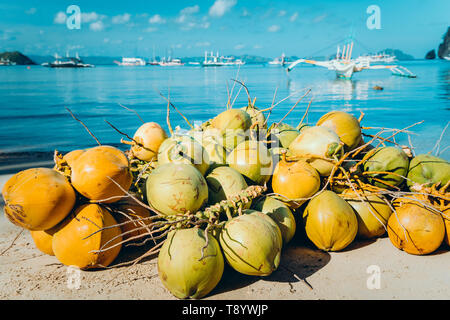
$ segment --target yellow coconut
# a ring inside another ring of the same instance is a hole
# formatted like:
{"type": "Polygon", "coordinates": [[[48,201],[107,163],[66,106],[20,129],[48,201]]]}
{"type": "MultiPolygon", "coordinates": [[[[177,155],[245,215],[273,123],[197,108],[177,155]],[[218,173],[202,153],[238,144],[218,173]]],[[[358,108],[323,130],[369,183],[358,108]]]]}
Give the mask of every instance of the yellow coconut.
{"type": "Polygon", "coordinates": [[[165,131],[158,123],[154,122],[148,122],[140,126],[132,138],[139,144],[134,143],[131,149],[134,156],[140,160],[149,161],[156,159],[158,152],[160,146],[164,140],[168,137],[165,131]]]}
{"type": "Polygon", "coordinates": [[[388,221],[388,232],[389,238],[394,246],[410,254],[419,255],[424,255],[434,252],[443,242],[445,235],[445,224],[441,214],[425,206],[426,200],[418,196],[408,199],[404,199],[394,202],[395,213],[392,214],[388,221]]]}
{"type": "Polygon", "coordinates": [[[349,151],[353,149],[358,146],[362,139],[362,134],[360,124],[357,118],[350,114],[346,112],[338,111],[331,111],[326,114],[320,118],[316,125],[321,126],[327,127],[333,130],[338,135],[340,139],[345,145],[346,150],[349,151]]]}
{"type": "Polygon", "coordinates": [[[112,203],[121,199],[125,194],[124,190],[128,191],[132,182],[132,176],[129,167],[128,159],[123,152],[116,148],[111,146],[98,146],[86,150],[80,155],[76,159],[71,167],[71,182],[75,189],[82,195],[91,200],[102,201],[105,203],[112,203]]]}
{"type": "Polygon", "coordinates": [[[386,231],[388,219],[392,213],[390,206],[381,197],[376,194],[365,192],[356,192],[351,189],[347,189],[342,192],[342,197],[354,208],[358,222],[358,237],[368,239],[382,236],[386,231]]]}
{"type": "Polygon", "coordinates": [[[311,197],[320,189],[320,177],[318,172],[310,165],[304,161],[301,160],[297,161],[288,161],[283,157],[276,167],[272,179],[272,188],[274,192],[282,196],[287,201],[293,200],[289,205],[294,208],[297,208],[311,197]]]}
{"type": "Polygon", "coordinates": [[[55,231],[53,230],[55,228],[48,230],[30,231],[31,236],[35,244],[37,249],[46,254],[49,255],[53,256],[54,254],[52,247],[52,243],[53,235],[55,231]]]}
{"type": "Polygon", "coordinates": [[[132,239],[138,241],[142,240],[145,234],[148,234],[148,228],[147,228],[150,223],[150,219],[149,219],[151,215],[149,210],[141,205],[130,199],[126,199],[118,202],[112,205],[111,208],[114,217],[118,224],[119,224],[122,231],[122,236],[123,240],[127,240],[132,238],[136,239],[132,239]]]}
{"type": "Polygon", "coordinates": [[[80,206],[57,227],[53,237],[52,245],[53,251],[57,259],[64,265],[73,265],[83,269],[102,267],[110,265],[120,252],[122,239],[120,227],[116,226],[117,222],[107,210],[100,205],[96,204],[86,204],[80,206]],[[102,249],[102,253],[97,251],[102,249]]]}
{"type": "Polygon", "coordinates": [[[64,219],[71,211],[75,203],[76,197],[75,192],[66,178],[60,173],[54,170],[46,168],[35,168],[22,171],[14,175],[5,183],[2,193],[5,204],[4,207],[5,216],[13,223],[28,230],[46,230],[52,228],[64,219]]]}
{"type": "Polygon", "coordinates": [[[308,204],[303,214],[305,229],[308,238],[320,249],[326,251],[338,251],[343,249],[349,245],[355,238],[358,230],[358,222],[355,214],[352,208],[348,203],[333,192],[327,190],[315,196],[308,204]]]}

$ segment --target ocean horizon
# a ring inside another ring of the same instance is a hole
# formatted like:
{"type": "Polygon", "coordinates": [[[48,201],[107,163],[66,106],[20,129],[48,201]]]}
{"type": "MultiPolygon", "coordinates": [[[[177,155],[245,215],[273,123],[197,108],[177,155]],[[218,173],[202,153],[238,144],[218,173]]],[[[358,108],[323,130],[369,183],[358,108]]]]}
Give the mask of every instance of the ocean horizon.
{"type": "MultiPolygon", "coordinates": [[[[288,97],[274,108],[269,122],[280,120],[308,88],[312,91],[283,121],[294,126],[300,121],[311,98],[312,102],[306,119],[309,124],[313,124],[324,114],[332,110],[347,111],[357,116],[364,112],[363,126],[401,129],[418,122],[424,122],[410,129],[410,140],[406,134],[399,134],[397,142],[407,145],[411,142],[417,154],[438,151],[441,157],[450,160],[449,133],[443,131],[448,122],[450,107],[450,62],[441,60],[416,60],[399,62],[416,74],[417,78],[394,77],[388,69],[357,73],[351,80],[336,78],[334,72],[312,66],[299,66],[289,73],[280,66],[246,64],[242,66],[206,68],[195,66],[159,67],[148,66],[139,67],[98,66],[94,68],[70,69],[56,69],[39,66],[13,66],[0,68],[0,125],[2,129],[0,135],[0,165],[8,162],[6,155],[19,153],[31,155],[40,152],[49,153],[56,149],[64,152],[96,145],[96,141],[89,135],[80,123],[74,120],[66,109],[70,109],[94,134],[102,144],[115,145],[125,150],[129,147],[120,143],[121,135],[107,124],[105,119],[131,137],[142,122],[136,115],[122,106],[135,110],[146,121],[153,121],[162,125],[167,131],[166,112],[167,103],[160,93],[166,97],[193,123],[206,121],[225,109],[228,98],[228,92],[232,92],[233,107],[240,108],[247,105],[247,95],[240,85],[231,79],[238,79],[248,87],[251,97],[256,99],[256,106],[262,110],[288,97]],[[374,90],[375,86],[381,86],[384,90],[374,90]],[[438,150],[435,144],[440,141],[438,150]]],[[[187,128],[185,121],[172,108],[170,120],[173,127],[187,128]]]]}

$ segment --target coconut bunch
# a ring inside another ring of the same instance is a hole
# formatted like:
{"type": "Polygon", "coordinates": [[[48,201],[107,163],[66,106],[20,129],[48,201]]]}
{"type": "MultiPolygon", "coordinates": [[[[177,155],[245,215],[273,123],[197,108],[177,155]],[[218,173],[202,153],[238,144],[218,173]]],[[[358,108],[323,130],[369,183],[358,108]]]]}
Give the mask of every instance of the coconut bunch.
{"type": "Polygon", "coordinates": [[[73,265],[83,269],[106,267],[114,261],[120,252],[123,242],[141,234],[150,216],[150,211],[129,200],[127,193],[133,180],[128,158],[122,151],[114,147],[101,145],[83,150],[75,150],[63,155],[55,151],[55,168],[32,168],[17,173],[6,182],[2,191],[5,204],[4,208],[5,216],[13,223],[29,231],[38,249],[47,254],[54,255],[63,265],[73,265]]]}
{"type": "Polygon", "coordinates": [[[309,92],[308,90],[279,122],[267,123],[274,105],[265,109],[258,109],[248,93],[248,104],[235,109],[229,102],[223,112],[199,125],[193,126],[169,100],[167,107],[167,133],[158,122],[144,122],[131,137],[113,127],[128,139],[120,141],[130,147],[124,152],[112,146],[102,146],[55,155],[55,169],[28,169],[16,175],[4,186],[5,214],[14,223],[31,231],[37,247],[42,251],[56,256],[61,263],[86,268],[106,267],[114,261],[123,247],[131,244],[153,242],[152,247],[139,258],[115,266],[138,262],[144,257],[157,255],[159,276],[164,286],[177,298],[202,298],[213,290],[222,278],[225,264],[244,275],[269,276],[279,267],[282,250],[301,228],[312,243],[322,251],[341,251],[357,239],[371,239],[387,235],[396,247],[412,254],[426,254],[434,251],[449,238],[449,196],[450,164],[445,160],[429,155],[413,155],[411,149],[396,144],[394,136],[405,130],[397,130],[388,137],[382,137],[383,130],[374,134],[361,125],[363,114],[358,118],[346,112],[334,111],[325,114],[314,124],[304,123],[311,101],[297,127],[282,122],[309,92]],[[172,128],[169,117],[171,106],[186,120],[187,128],[172,128]]]}

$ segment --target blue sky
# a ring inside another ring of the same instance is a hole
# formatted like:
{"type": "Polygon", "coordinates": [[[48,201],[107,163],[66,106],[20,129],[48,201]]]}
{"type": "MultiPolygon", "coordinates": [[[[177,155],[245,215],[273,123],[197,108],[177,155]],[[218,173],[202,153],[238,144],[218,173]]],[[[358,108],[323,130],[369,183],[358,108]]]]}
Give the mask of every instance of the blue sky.
{"type": "Polygon", "coordinates": [[[437,48],[450,22],[450,0],[344,1],[231,0],[156,1],[152,0],[114,1],[87,0],[55,1],[30,0],[6,1],[0,3],[0,51],[19,50],[26,54],[65,54],[67,50],[84,55],[131,56],[150,57],[154,54],[164,56],[170,49],[175,56],[201,56],[205,50],[219,51],[223,54],[250,54],[272,57],[279,56],[283,51],[288,55],[306,56],[335,53],[336,43],[353,33],[356,40],[354,54],[391,48],[397,48],[422,59],[428,50],[437,48]],[[68,30],[65,21],[68,5],[78,5],[82,11],[81,29],[68,30]],[[381,29],[368,30],[366,23],[370,15],[366,12],[368,5],[378,5],[380,9],[381,29]]]}

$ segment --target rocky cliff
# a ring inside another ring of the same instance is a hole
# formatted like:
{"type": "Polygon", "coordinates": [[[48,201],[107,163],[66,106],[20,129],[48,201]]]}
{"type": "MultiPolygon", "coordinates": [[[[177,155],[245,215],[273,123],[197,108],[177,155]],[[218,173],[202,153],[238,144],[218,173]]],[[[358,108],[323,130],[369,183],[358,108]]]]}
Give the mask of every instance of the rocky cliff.
{"type": "Polygon", "coordinates": [[[449,26],[446,33],[443,37],[443,41],[439,46],[438,52],[438,56],[442,59],[445,57],[446,57],[450,56],[450,28],[449,26]]]}

